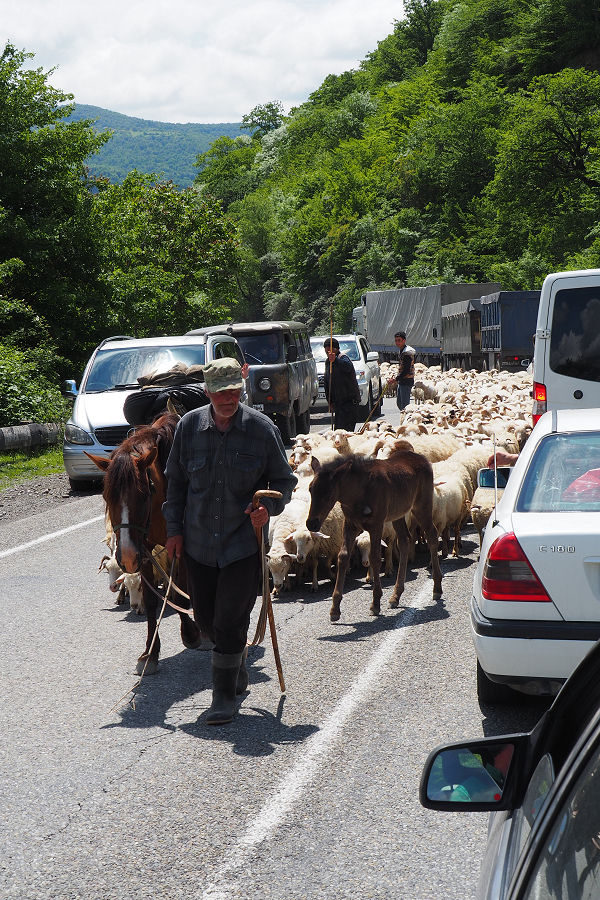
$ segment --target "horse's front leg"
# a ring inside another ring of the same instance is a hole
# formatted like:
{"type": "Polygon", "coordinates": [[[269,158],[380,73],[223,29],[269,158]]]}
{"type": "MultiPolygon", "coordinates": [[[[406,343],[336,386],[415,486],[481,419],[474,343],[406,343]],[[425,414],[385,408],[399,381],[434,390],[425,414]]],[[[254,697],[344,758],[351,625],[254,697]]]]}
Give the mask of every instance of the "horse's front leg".
{"type": "Polygon", "coordinates": [[[407,564],[410,540],[410,534],[404,517],[392,522],[397,535],[398,556],[398,567],[396,581],[389,603],[389,608],[397,608],[399,604],[399,600],[404,591],[407,564]]]}
{"type": "Polygon", "coordinates": [[[356,539],[360,529],[345,520],[342,545],[337,558],[337,575],[332,598],[332,605],[330,611],[330,620],[334,622],[339,620],[341,615],[340,607],[343,594],[343,588],[351,554],[353,550],[356,539]]]}
{"type": "Polygon", "coordinates": [[[374,526],[374,530],[369,530],[370,540],[369,558],[371,578],[373,587],[373,597],[370,609],[371,615],[378,616],[380,613],[380,604],[382,593],[380,577],[381,565],[382,528],[374,526]]]}
{"type": "Polygon", "coordinates": [[[152,566],[144,563],[141,569],[143,598],[147,616],[147,636],[145,650],[138,659],[136,669],[136,674],[153,674],[157,671],[160,651],[160,640],[157,630],[157,597],[147,583],[152,583],[152,566]]]}

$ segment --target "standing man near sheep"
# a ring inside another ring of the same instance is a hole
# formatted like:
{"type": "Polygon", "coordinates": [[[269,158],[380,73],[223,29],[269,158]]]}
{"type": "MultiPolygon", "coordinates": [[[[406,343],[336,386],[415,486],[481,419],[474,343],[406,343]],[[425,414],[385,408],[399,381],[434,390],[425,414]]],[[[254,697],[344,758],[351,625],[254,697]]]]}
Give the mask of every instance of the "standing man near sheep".
{"type": "Polygon", "coordinates": [[[338,339],[331,337],[324,340],[324,346],[329,362],[325,365],[324,382],[325,394],[334,418],[333,429],[342,429],[353,432],[357,421],[361,396],[354,366],[351,360],[345,354],[341,354],[338,339]]]}
{"type": "Polygon", "coordinates": [[[179,420],[165,471],[168,479],[167,498],[162,510],[168,527],[166,547],[170,559],[185,554],[189,586],[196,622],[215,644],[212,653],[212,704],[205,719],[206,724],[216,725],[230,722],[235,713],[236,697],[247,689],[246,646],[251,612],[256,601],[261,561],[254,528],[265,527],[270,515],[279,515],[289,501],[297,480],[290,468],[278,429],[266,415],[240,403],[243,380],[241,367],[235,359],[221,358],[205,366],[204,379],[209,405],[190,411],[179,420]],[[266,499],[253,511],[252,502],[255,491],[269,488],[282,493],[281,500],[266,499]]]}
{"type": "Polygon", "coordinates": [[[399,357],[400,367],[398,375],[396,379],[397,387],[397,396],[396,400],[398,408],[402,411],[410,402],[411,392],[414,382],[414,362],[415,350],[406,343],[406,332],[400,331],[394,335],[395,343],[400,352],[399,357]]]}

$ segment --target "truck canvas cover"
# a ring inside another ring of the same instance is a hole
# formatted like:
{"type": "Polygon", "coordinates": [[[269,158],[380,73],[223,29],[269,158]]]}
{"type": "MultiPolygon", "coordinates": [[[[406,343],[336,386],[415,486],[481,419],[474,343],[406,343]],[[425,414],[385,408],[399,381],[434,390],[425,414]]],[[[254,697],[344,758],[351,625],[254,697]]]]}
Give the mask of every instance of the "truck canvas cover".
{"type": "Polygon", "coordinates": [[[400,329],[407,333],[407,343],[414,348],[417,353],[440,353],[440,342],[433,337],[434,328],[441,329],[442,306],[479,297],[483,294],[501,288],[497,283],[477,284],[468,283],[444,284],[369,292],[365,295],[367,311],[367,337],[373,350],[395,349],[393,334],[400,329]]]}
{"type": "Polygon", "coordinates": [[[480,312],[481,306],[479,299],[468,299],[448,304],[442,307],[442,329],[444,354],[456,354],[465,353],[469,354],[476,350],[473,346],[470,318],[471,312],[480,312]]]}

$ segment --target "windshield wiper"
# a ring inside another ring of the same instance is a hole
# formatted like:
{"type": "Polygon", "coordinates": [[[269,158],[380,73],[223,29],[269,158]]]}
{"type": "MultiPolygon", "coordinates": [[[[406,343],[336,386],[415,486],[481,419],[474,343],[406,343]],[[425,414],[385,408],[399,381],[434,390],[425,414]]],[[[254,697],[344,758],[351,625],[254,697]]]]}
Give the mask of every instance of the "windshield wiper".
{"type": "Polygon", "coordinates": [[[135,388],[139,388],[139,382],[134,383],[120,384],[116,384],[109,390],[115,391],[128,389],[135,388]]]}

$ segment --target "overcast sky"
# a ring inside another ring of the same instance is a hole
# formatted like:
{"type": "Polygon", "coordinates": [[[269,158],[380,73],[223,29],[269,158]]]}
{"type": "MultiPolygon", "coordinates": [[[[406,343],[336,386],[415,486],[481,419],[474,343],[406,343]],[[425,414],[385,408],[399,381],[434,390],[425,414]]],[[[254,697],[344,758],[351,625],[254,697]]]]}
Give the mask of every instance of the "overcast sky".
{"type": "Polygon", "coordinates": [[[403,17],[401,0],[171,0],[102,0],[98,3],[73,0],[0,0],[0,17],[6,41],[35,54],[28,67],[54,68],[50,84],[73,95],[76,102],[95,105],[133,116],[169,122],[237,122],[257,104],[280,99],[286,111],[304,101],[328,74],[352,69],[392,31],[394,21],[403,17]]]}

